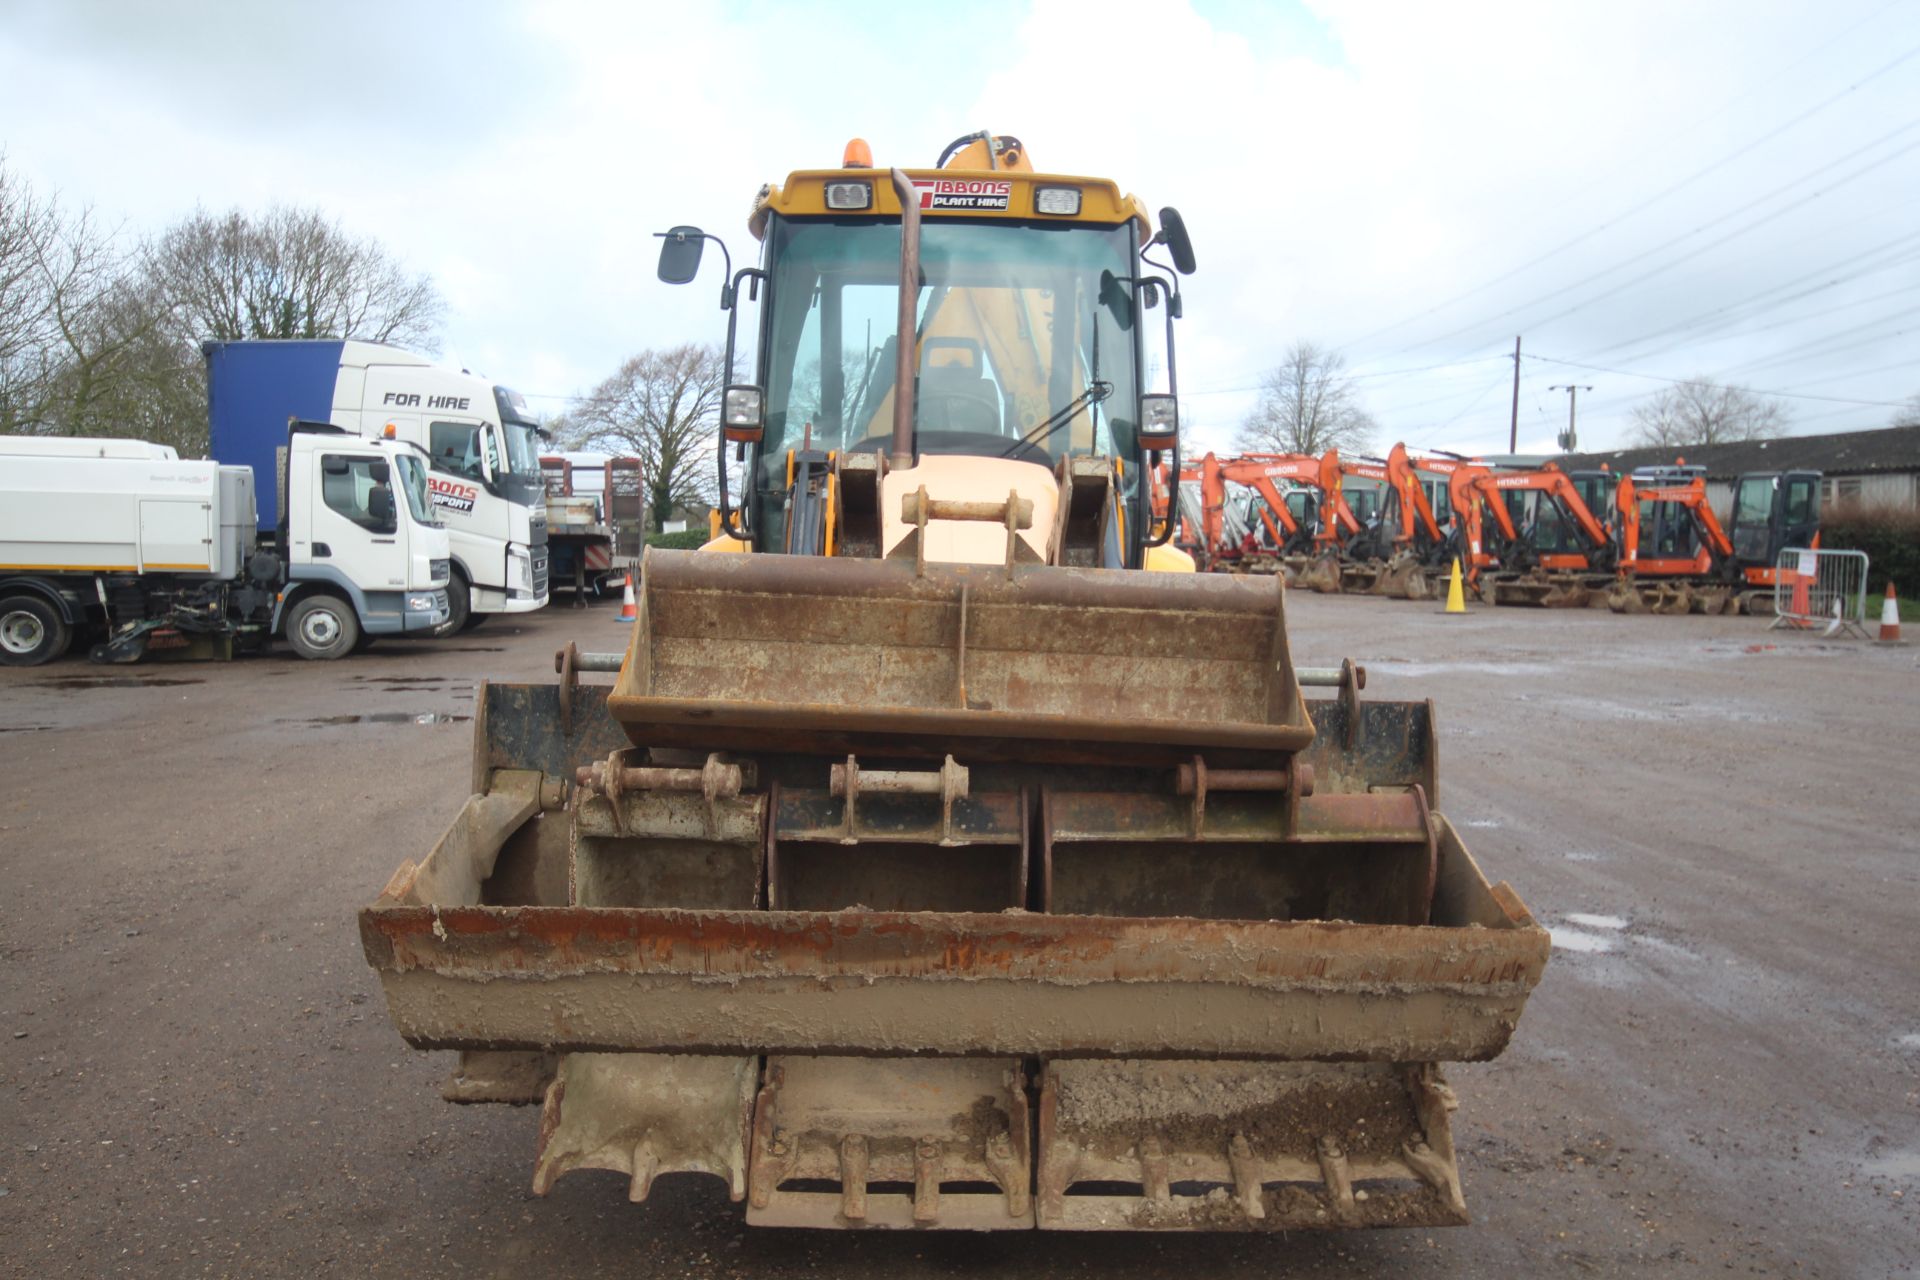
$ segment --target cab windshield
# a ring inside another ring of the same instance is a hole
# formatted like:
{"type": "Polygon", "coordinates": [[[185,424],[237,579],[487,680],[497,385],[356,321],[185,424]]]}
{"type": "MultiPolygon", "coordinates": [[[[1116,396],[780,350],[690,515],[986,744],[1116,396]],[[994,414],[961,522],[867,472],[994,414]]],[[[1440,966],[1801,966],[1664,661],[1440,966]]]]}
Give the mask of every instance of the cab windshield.
{"type": "Polygon", "coordinates": [[[501,494],[510,501],[519,505],[539,508],[544,506],[545,482],[540,463],[539,429],[534,424],[505,416],[503,411],[501,434],[505,450],[504,467],[499,460],[493,460],[495,480],[501,494]]]}
{"type": "Polygon", "coordinates": [[[540,470],[537,429],[528,425],[507,421],[502,424],[507,456],[507,470],[519,475],[538,474],[540,470]]]}
{"type": "Polygon", "coordinates": [[[427,487],[428,469],[424,462],[416,457],[403,455],[396,459],[400,486],[404,493],[409,512],[416,523],[436,527],[441,524],[434,515],[427,487]]]}
{"type": "MultiPolygon", "coordinates": [[[[916,453],[1001,456],[1049,464],[1068,453],[1131,456],[1135,450],[1138,360],[1129,272],[1134,252],[1134,228],[929,219],[922,224],[914,423],[916,453]]],[[[770,229],[771,286],[764,330],[767,435],[760,480],[763,493],[784,479],[786,451],[808,443],[821,450],[869,451],[889,447],[895,393],[900,235],[899,223],[774,219],[770,229]]]]}

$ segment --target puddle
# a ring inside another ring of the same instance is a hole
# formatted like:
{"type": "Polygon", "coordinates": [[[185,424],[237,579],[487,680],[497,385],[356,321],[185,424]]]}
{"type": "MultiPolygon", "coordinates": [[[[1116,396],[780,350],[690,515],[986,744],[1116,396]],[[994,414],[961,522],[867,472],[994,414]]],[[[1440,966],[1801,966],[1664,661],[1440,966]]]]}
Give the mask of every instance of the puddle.
{"type": "Polygon", "coordinates": [[[1564,918],[1571,923],[1586,929],[1594,929],[1610,931],[1619,931],[1626,929],[1627,921],[1623,918],[1610,915],[1582,913],[1568,913],[1564,918]]]}
{"type": "Polygon", "coordinates": [[[1557,949],[1586,953],[1605,953],[1615,950],[1615,940],[1600,935],[1565,927],[1551,927],[1550,932],[1552,946],[1557,949]]]}
{"type": "Polygon", "coordinates": [[[448,683],[454,677],[425,675],[406,675],[378,676],[357,675],[350,678],[355,682],[388,686],[411,685],[425,686],[430,685],[442,685],[448,683]]]}
{"type": "Polygon", "coordinates": [[[284,724],[302,724],[312,726],[337,726],[366,723],[373,724],[402,724],[431,725],[469,722],[471,715],[434,712],[415,713],[411,712],[377,712],[371,713],[297,719],[281,719],[274,722],[284,724]]]}
{"type": "Polygon", "coordinates": [[[1920,1033],[1910,1033],[1896,1037],[1894,1043],[1900,1048],[1913,1051],[1920,1051],[1920,1033]]]}
{"type": "Polygon", "coordinates": [[[504,646],[475,646],[447,647],[435,646],[434,651],[438,653],[493,653],[504,652],[504,646]]]}
{"type": "Polygon", "coordinates": [[[38,724],[30,725],[0,726],[0,734],[9,733],[18,733],[48,731],[54,727],[50,725],[38,724]]]}
{"type": "Polygon", "coordinates": [[[103,676],[99,677],[68,677],[34,682],[32,687],[68,690],[97,688],[101,687],[124,688],[170,687],[203,684],[205,679],[180,677],[168,678],[145,678],[133,676],[103,676]]]}
{"type": "Polygon", "coordinates": [[[1497,829],[1504,825],[1499,819],[1468,819],[1461,824],[1468,828],[1477,829],[1497,829]]]}
{"type": "Polygon", "coordinates": [[[1601,852],[1586,850],[1573,850],[1567,852],[1563,855],[1566,860],[1573,862],[1588,863],[1606,861],[1610,855],[1601,852]]]}
{"type": "Polygon", "coordinates": [[[1465,673],[1509,677],[1543,676],[1559,671],[1559,667],[1553,664],[1472,662],[1454,663],[1427,663],[1392,660],[1390,666],[1383,667],[1374,663],[1366,664],[1384,674],[1397,677],[1422,678],[1435,675],[1465,673]]]}
{"type": "Polygon", "coordinates": [[[1866,1176],[1900,1179],[1920,1179],[1920,1151],[1891,1151],[1862,1162],[1861,1169],[1866,1176]]]}

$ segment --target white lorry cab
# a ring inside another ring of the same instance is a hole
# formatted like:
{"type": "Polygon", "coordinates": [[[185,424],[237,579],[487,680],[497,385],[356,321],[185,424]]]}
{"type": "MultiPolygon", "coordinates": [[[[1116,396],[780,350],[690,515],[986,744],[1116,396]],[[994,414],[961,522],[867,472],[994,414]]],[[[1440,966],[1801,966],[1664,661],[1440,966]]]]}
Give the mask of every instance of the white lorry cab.
{"type": "Polygon", "coordinates": [[[267,445],[265,424],[283,424],[291,417],[328,422],[350,433],[415,445],[429,458],[428,491],[451,542],[450,616],[442,634],[475,624],[489,614],[529,612],[547,603],[549,574],[545,496],[539,461],[540,428],[519,394],[465,371],[438,366],[424,357],[384,344],[346,340],[263,340],[203,343],[208,362],[214,451],[222,459],[267,445]]]}
{"type": "Polygon", "coordinates": [[[127,662],[151,654],[222,659],[265,648],[279,634],[308,659],[340,658],[384,636],[431,632],[448,618],[449,540],[428,499],[426,459],[418,448],[386,439],[367,439],[319,423],[283,424],[273,464],[263,477],[252,466],[219,460],[180,460],[172,448],[131,440],[0,437],[0,665],[37,665],[60,657],[78,637],[96,640],[95,660],[127,662]],[[258,513],[270,496],[275,522],[263,525],[258,513]]]}

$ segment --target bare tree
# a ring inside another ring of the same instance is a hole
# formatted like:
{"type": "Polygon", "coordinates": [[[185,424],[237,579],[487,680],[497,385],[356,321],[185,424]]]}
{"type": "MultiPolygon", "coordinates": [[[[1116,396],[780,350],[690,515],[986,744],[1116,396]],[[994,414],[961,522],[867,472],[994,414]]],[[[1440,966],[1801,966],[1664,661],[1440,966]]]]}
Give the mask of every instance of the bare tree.
{"type": "Polygon", "coordinates": [[[352,236],[318,210],[276,207],[257,217],[236,209],[218,217],[201,211],[165,231],[145,252],[145,274],[170,311],[175,331],[186,341],[276,338],[348,338],[394,343],[437,354],[437,331],[445,306],[430,277],[408,274],[376,241],[352,236]]]}
{"type": "Polygon", "coordinates": [[[1705,378],[1695,378],[1665,388],[1634,407],[1631,414],[1634,425],[1633,443],[1647,447],[1682,447],[1766,439],[1782,435],[1788,422],[1788,414],[1781,402],[1769,399],[1740,386],[1715,383],[1705,378]]]}
{"type": "Polygon", "coordinates": [[[376,243],[350,236],[317,212],[277,209],[261,216],[196,214],[133,253],[120,250],[89,209],[68,215],[54,200],[40,198],[0,161],[0,432],[135,436],[199,454],[207,444],[202,340],[277,337],[356,337],[435,349],[434,331],[444,306],[429,279],[403,272],[376,243]]]}
{"type": "Polygon", "coordinates": [[[557,427],[556,434],[568,448],[600,448],[640,457],[652,528],[659,529],[677,507],[705,501],[713,489],[718,414],[725,385],[725,372],[719,348],[689,344],[667,350],[644,350],[625,361],[617,371],[587,394],[557,427]]]}
{"type": "Polygon", "coordinates": [[[58,430],[55,384],[61,372],[62,360],[77,331],[88,324],[90,312],[103,289],[113,283],[108,239],[99,233],[88,211],[69,217],[52,198],[39,198],[24,181],[0,163],[0,432],[52,432],[58,430]]]}
{"type": "Polygon", "coordinates": [[[1291,345],[1280,364],[1265,375],[1257,408],[1242,422],[1239,438],[1241,448],[1289,453],[1319,454],[1330,448],[1353,451],[1365,448],[1377,426],[1361,405],[1349,379],[1342,376],[1346,361],[1342,355],[1303,340],[1291,345]]]}

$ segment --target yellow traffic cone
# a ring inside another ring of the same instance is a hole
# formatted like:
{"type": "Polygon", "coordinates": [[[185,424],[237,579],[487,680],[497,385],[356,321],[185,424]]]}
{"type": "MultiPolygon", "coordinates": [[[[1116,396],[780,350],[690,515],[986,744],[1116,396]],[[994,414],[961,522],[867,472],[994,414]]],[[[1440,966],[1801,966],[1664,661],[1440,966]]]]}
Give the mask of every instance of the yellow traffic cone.
{"type": "Polygon", "coordinates": [[[1461,566],[1460,561],[1457,557],[1453,560],[1449,579],[1447,598],[1444,610],[1446,614],[1464,614],[1466,610],[1464,599],[1461,566]]]}

